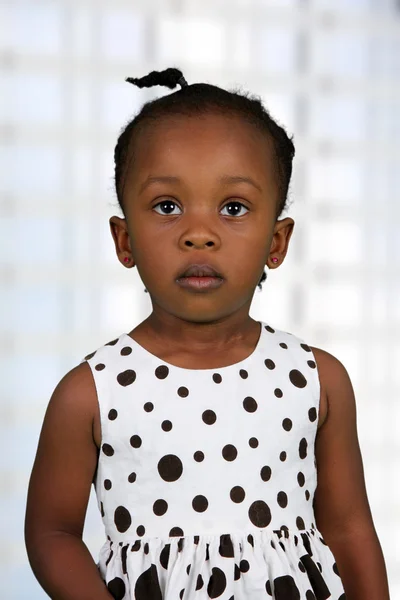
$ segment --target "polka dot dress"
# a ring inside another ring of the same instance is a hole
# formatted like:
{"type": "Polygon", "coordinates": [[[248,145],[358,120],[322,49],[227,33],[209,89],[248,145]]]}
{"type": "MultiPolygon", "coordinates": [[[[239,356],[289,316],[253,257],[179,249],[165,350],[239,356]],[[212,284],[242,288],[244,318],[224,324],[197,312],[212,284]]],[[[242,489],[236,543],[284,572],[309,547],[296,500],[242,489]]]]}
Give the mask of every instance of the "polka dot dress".
{"type": "Polygon", "coordinates": [[[100,551],[97,568],[115,600],[258,600],[272,598],[279,600],[346,600],[334,556],[314,523],[313,500],[317,479],[314,445],[317,429],[320,389],[316,363],[310,347],[294,335],[260,322],[261,332],[256,348],[250,356],[238,363],[215,369],[187,369],[174,366],[150,353],[125,333],[85,357],[93,373],[100,408],[102,439],[95,482],[96,495],[107,538],[100,551]]]}

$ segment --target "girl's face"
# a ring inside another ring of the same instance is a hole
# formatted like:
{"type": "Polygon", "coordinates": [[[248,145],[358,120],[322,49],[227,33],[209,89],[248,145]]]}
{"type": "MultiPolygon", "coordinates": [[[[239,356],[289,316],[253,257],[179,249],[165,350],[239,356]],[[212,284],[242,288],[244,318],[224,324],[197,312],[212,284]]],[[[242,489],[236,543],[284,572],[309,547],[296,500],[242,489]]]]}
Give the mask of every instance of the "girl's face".
{"type": "Polygon", "coordinates": [[[254,292],[268,259],[273,238],[278,251],[284,256],[294,223],[290,218],[276,223],[275,215],[278,199],[278,185],[272,156],[272,142],[252,125],[239,119],[217,115],[203,115],[196,117],[172,117],[155,124],[146,125],[136,138],[134,145],[135,157],[129,168],[124,191],[124,205],[126,221],[114,217],[109,221],[117,226],[113,234],[118,254],[130,253],[159,316],[165,313],[190,321],[209,321],[242,311],[248,313],[254,292]],[[209,263],[224,277],[224,283],[217,288],[200,293],[182,288],[176,280],[189,263],[209,263]],[[254,183],[223,180],[221,178],[240,177],[250,178],[254,183]],[[172,178],[154,182],[151,178],[172,178]]]}

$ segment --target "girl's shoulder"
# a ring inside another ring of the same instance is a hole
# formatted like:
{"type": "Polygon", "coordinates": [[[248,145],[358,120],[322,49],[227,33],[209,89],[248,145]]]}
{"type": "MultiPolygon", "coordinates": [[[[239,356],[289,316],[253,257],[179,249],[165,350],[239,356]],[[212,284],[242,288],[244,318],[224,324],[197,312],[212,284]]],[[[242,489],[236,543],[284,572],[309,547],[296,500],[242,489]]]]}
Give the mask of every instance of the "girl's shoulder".
{"type": "Polygon", "coordinates": [[[346,369],[340,360],[327,351],[317,347],[309,346],[313,353],[315,359],[320,385],[320,403],[318,429],[321,427],[327,418],[330,406],[334,401],[335,396],[340,392],[340,388],[344,391],[351,387],[351,382],[346,369]]]}
{"type": "Polygon", "coordinates": [[[55,387],[47,406],[39,438],[38,446],[30,480],[27,500],[26,533],[30,547],[41,544],[45,533],[56,531],[64,531],[73,533],[82,532],[91,485],[97,468],[97,451],[92,432],[94,411],[96,403],[96,394],[89,366],[81,363],[65,374],[55,387]]]}

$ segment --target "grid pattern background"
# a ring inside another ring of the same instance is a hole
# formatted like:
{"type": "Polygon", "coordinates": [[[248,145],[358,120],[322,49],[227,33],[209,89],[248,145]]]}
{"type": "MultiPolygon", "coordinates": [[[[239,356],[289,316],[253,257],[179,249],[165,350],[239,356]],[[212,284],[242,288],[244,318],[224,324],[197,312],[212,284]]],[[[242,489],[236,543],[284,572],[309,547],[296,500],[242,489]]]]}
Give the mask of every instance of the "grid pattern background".
{"type": "MultiPolygon", "coordinates": [[[[144,320],[152,307],[136,270],[124,270],[117,261],[107,219],[119,211],[113,186],[113,151],[120,129],[148,99],[170,92],[163,88],[138,89],[124,82],[126,76],[140,77],[155,69],[179,66],[189,83],[205,81],[229,88],[239,86],[261,96],[271,113],[294,137],[296,156],[288,210],[281,217],[292,216],[296,223],[287,258],[282,268],[271,272],[260,293],[257,287],[250,314],[305,338],[310,345],[320,346],[341,360],[349,372],[356,395],[358,430],[370,506],[386,560],[392,599],[400,598],[400,495],[398,476],[400,409],[399,331],[400,323],[400,208],[397,196],[400,190],[400,2],[385,0],[148,0],[134,3],[130,0],[0,0],[0,345],[1,353],[0,404],[0,498],[1,514],[0,577],[2,596],[12,600],[48,598],[31,572],[24,545],[23,525],[27,488],[45,409],[57,382],[90,351],[144,320]]],[[[83,539],[96,559],[104,537],[92,487],[83,539]]]]}

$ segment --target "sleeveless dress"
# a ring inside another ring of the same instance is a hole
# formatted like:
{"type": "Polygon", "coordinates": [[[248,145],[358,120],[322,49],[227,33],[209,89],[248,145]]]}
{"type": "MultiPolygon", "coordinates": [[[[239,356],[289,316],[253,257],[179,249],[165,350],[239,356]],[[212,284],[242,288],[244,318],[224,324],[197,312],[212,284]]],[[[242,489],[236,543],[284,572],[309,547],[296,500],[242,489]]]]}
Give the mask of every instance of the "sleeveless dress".
{"type": "Polygon", "coordinates": [[[253,354],[238,363],[215,369],[188,369],[171,365],[149,352],[125,333],[85,357],[93,374],[100,410],[102,438],[94,484],[107,539],[100,550],[97,567],[113,598],[119,600],[269,600],[346,600],[335,557],[315,524],[313,502],[317,479],[314,445],[318,422],[320,387],[315,357],[302,338],[259,321],[261,333],[253,354]]]}

